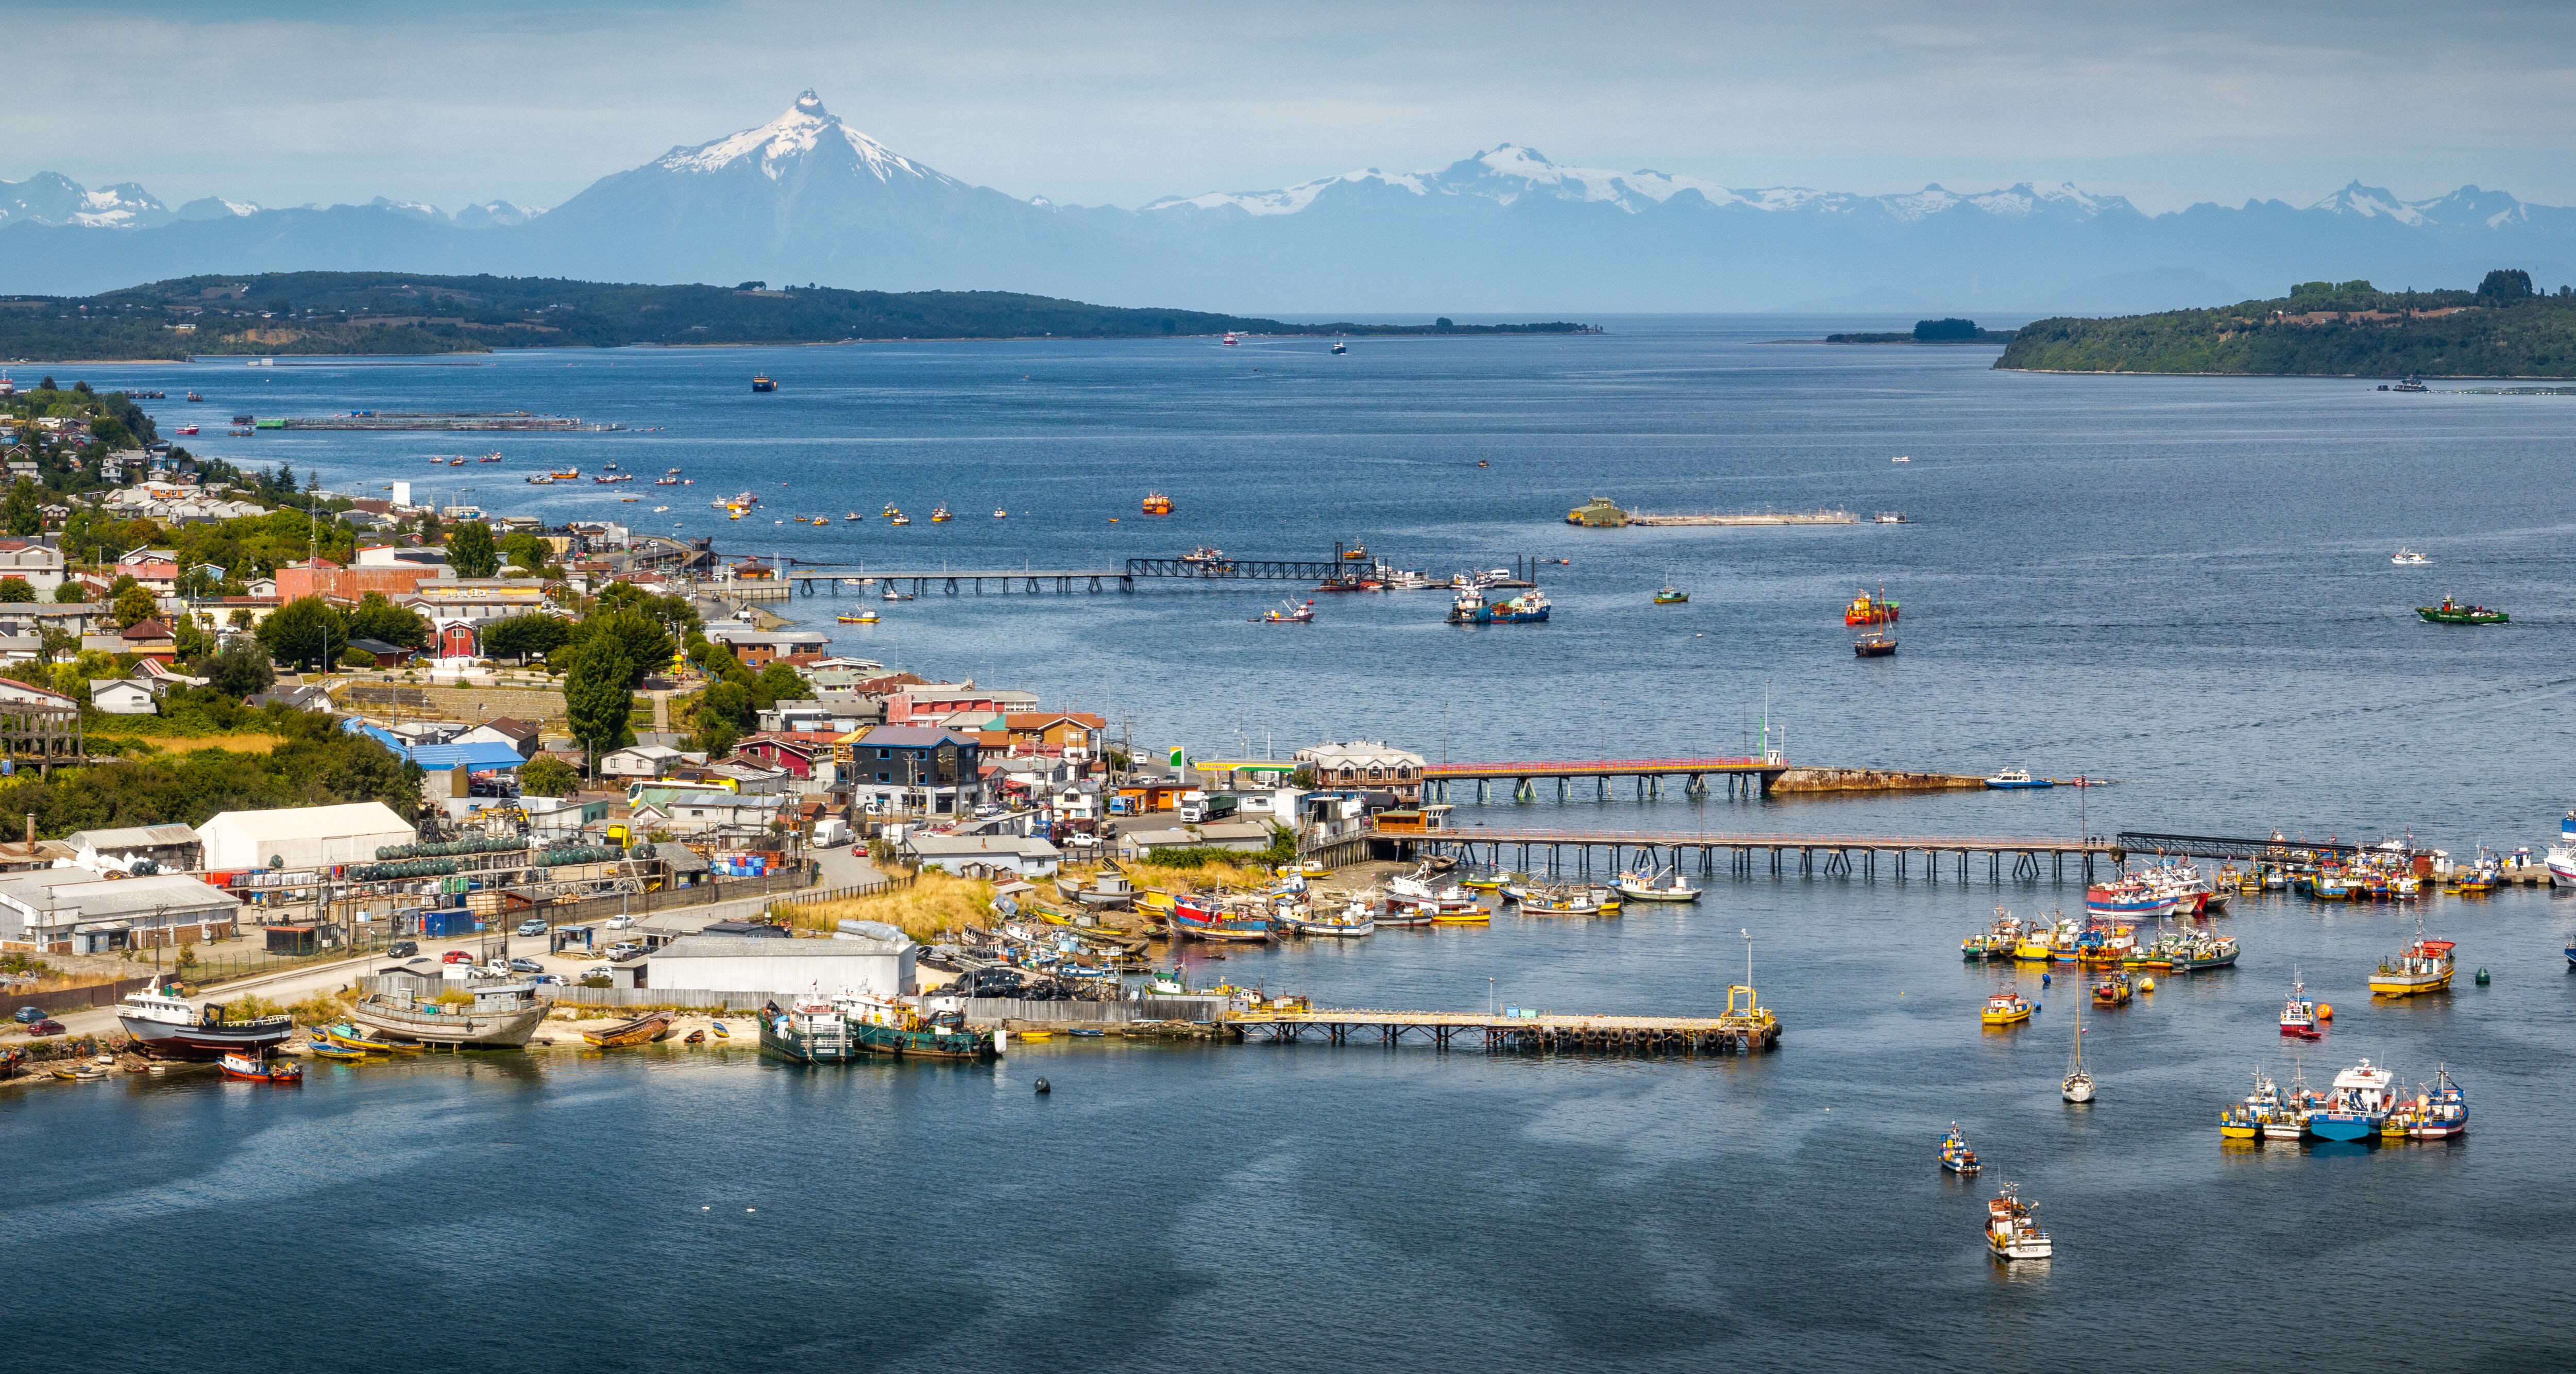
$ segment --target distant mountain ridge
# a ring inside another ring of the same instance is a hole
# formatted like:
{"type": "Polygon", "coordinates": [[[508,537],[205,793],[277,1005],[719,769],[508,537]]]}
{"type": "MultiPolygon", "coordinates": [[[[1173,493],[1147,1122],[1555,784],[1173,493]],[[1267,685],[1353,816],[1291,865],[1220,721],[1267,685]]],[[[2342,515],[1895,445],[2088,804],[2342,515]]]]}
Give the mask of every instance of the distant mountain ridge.
{"type": "Polygon", "coordinates": [[[775,120],[604,177],[551,211],[492,202],[456,211],[380,198],[364,206],[269,208],[209,196],[172,210],[132,182],[90,190],[51,172],[0,185],[0,291],[72,295],[193,274],[330,269],[560,276],[659,283],[773,280],[873,290],[1000,289],[1125,304],[1283,313],[1772,310],[1874,300],[1916,301],[1924,312],[2130,313],[2264,296],[2317,276],[2424,287],[2468,284],[2492,266],[2524,267],[2547,286],[2576,279],[2576,209],[2538,206],[2475,185],[2416,202],[2356,182],[2304,208],[2273,199],[2147,215],[2122,198],[2064,184],[1868,195],[1794,187],[1734,188],[1690,175],[1568,166],[1510,142],[1423,172],[1364,169],[1275,189],[1166,197],[1132,210],[1024,200],[943,174],[846,124],[808,90],[775,120]]]}

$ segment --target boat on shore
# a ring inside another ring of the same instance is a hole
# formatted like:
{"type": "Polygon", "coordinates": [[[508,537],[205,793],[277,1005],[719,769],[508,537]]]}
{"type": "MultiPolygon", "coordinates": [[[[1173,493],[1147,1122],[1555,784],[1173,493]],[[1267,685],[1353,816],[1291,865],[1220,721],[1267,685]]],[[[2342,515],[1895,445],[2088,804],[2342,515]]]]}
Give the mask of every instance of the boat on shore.
{"type": "Polygon", "coordinates": [[[2047,1232],[2038,1226],[2034,1204],[2025,1203],[2018,1196],[2016,1183],[2004,1183],[1995,1199],[1990,1200],[1986,1233],[1991,1255],[1999,1262],[2043,1260],[2053,1256],[2053,1244],[2047,1232]]]}
{"type": "Polygon", "coordinates": [[[127,995],[117,1006],[117,1022],[147,1056],[211,1061],[227,1054],[245,1054],[257,1058],[293,1038],[294,1018],[284,1015],[233,1019],[221,1003],[207,1002],[201,1011],[191,1007],[185,999],[152,991],[140,991],[127,995]]]}
{"type": "Polygon", "coordinates": [[[1272,922],[1268,916],[1233,907],[1200,894],[1174,898],[1166,919],[1170,931],[1177,937],[1217,943],[1268,943],[1274,936],[1272,922]]]}
{"type": "Polygon", "coordinates": [[[583,1040],[596,1047],[626,1047],[651,1043],[667,1038],[671,1031],[672,1014],[668,1012],[653,1012],[610,1027],[583,1032],[583,1040]]]}
{"type": "Polygon", "coordinates": [[[521,1048],[544,1018],[550,1004],[536,998],[534,985],[526,983],[484,984],[469,980],[464,990],[474,996],[471,1005],[449,1006],[434,1002],[421,1003],[404,994],[371,994],[350,1007],[347,1019],[390,1036],[443,1048],[521,1048]]]}

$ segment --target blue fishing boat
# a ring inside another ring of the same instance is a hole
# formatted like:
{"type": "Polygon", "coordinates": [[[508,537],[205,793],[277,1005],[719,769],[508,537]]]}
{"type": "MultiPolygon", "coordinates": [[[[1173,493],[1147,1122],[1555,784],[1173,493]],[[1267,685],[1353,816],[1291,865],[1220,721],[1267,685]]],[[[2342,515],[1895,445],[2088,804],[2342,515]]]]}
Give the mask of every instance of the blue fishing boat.
{"type": "Polygon", "coordinates": [[[2321,1139],[2335,1141],[2364,1141],[2377,1139],[2391,1107],[2391,1091],[2395,1075],[2364,1060],[2336,1076],[2326,1102],[2306,1118],[2307,1133],[2321,1139]]]}
{"type": "Polygon", "coordinates": [[[2433,1092],[2417,1101],[2410,1133],[2415,1139],[2441,1139],[2464,1134],[2468,1124],[2468,1110],[2463,1092],[2457,1083],[2448,1076],[2446,1066],[2437,1070],[2437,1081],[2433,1092]]]}

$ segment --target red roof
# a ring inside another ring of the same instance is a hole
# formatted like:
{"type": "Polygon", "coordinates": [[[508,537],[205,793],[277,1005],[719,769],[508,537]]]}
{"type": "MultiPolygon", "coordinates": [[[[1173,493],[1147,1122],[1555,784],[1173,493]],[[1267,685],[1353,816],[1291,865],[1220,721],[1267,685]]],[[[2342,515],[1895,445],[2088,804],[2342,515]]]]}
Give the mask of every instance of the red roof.
{"type": "Polygon", "coordinates": [[[122,631],[122,637],[129,640],[148,640],[171,639],[174,633],[170,626],[156,617],[149,617],[122,631]]]}

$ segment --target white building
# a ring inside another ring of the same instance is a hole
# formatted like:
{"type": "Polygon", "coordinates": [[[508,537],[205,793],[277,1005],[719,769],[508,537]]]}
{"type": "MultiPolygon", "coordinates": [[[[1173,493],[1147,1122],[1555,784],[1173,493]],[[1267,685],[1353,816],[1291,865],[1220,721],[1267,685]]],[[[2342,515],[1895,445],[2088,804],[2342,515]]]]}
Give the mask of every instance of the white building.
{"type": "Polygon", "coordinates": [[[954,835],[916,834],[905,839],[902,849],[923,868],[938,868],[963,876],[991,877],[1004,874],[1030,877],[1054,875],[1061,861],[1061,850],[1046,840],[1006,835],[954,835]]]}
{"type": "Polygon", "coordinates": [[[85,868],[63,867],[0,875],[0,943],[64,954],[89,954],[157,945],[229,938],[236,933],[241,906],[233,896],[194,878],[179,874],[109,878],[85,868]]]}
{"type": "Polygon", "coordinates": [[[618,749],[600,756],[598,763],[602,777],[645,778],[659,778],[666,769],[685,761],[681,750],[662,745],[637,745],[618,749]]]}
{"type": "Polygon", "coordinates": [[[888,938],[844,934],[830,939],[787,939],[751,936],[694,934],[683,936],[651,954],[644,984],[655,990],[741,992],[788,996],[872,995],[886,997],[915,993],[915,944],[890,927],[877,926],[888,938]]]}
{"type": "Polygon", "coordinates": [[[1319,744],[1295,753],[1293,760],[1313,766],[1315,787],[1391,791],[1404,800],[1419,800],[1424,757],[1380,742],[1356,741],[1319,744]]]}
{"type": "Polygon", "coordinates": [[[210,871],[274,867],[309,869],[375,861],[377,847],[418,843],[417,830],[380,801],[332,806],[225,812],[196,828],[204,846],[204,864],[210,871]]]}
{"type": "Polygon", "coordinates": [[[123,715],[144,715],[156,713],[158,700],[150,688],[138,682],[119,679],[98,679],[89,684],[92,706],[103,713],[123,715]]]}

